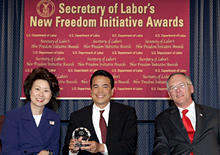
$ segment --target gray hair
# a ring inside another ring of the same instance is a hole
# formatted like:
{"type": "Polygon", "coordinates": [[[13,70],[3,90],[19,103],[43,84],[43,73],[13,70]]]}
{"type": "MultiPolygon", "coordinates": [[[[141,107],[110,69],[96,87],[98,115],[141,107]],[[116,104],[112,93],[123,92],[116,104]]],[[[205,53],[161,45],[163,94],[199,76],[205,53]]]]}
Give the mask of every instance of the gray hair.
{"type": "Polygon", "coordinates": [[[167,80],[166,82],[166,86],[169,91],[169,87],[168,83],[171,77],[175,75],[179,75],[177,74],[185,76],[186,80],[187,80],[188,84],[192,84],[192,82],[189,76],[184,73],[178,72],[171,74],[167,80]]]}

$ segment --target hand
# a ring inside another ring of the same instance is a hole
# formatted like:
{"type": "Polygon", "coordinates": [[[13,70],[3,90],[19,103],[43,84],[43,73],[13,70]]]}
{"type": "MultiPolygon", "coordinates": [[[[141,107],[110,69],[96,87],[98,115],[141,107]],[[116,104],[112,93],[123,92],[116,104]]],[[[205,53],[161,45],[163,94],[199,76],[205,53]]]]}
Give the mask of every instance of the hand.
{"type": "Polygon", "coordinates": [[[47,150],[43,150],[36,155],[48,155],[48,151],[47,150]]]}
{"type": "Polygon", "coordinates": [[[104,148],[104,144],[101,144],[95,141],[82,141],[82,144],[87,146],[80,147],[82,148],[80,149],[83,150],[93,153],[101,152],[104,153],[105,152],[104,148]]]}
{"type": "Polygon", "coordinates": [[[70,141],[69,146],[69,150],[73,153],[77,153],[79,151],[79,147],[75,144],[77,144],[77,141],[81,143],[82,142],[82,138],[84,137],[80,137],[80,138],[76,140],[72,139],[70,141]]]}

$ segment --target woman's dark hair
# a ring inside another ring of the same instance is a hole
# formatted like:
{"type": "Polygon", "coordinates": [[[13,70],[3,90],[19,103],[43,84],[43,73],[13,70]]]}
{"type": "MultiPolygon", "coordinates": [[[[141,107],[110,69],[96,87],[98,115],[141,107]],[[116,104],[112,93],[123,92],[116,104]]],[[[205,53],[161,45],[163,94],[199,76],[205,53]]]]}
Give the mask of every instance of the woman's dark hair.
{"type": "Polygon", "coordinates": [[[27,101],[31,101],[30,96],[30,92],[32,88],[34,82],[39,79],[46,80],[49,84],[52,94],[52,95],[50,102],[45,106],[47,107],[53,110],[54,110],[55,107],[52,107],[56,105],[57,107],[56,98],[59,94],[59,92],[60,90],[58,81],[56,77],[53,73],[49,72],[48,69],[41,67],[38,68],[33,70],[27,77],[24,82],[23,89],[24,87],[24,91],[26,98],[27,101]]]}
{"type": "Polygon", "coordinates": [[[104,76],[109,78],[110,80],[111,85],[111,89],[115,88],[114,87],[114,79],[112,75],[108,72],[104,70],[99,70],[95,71],[91,77],[90,82],[90,88],[92,88],[92,81],[94,77],[99,76],[104,76]]]}

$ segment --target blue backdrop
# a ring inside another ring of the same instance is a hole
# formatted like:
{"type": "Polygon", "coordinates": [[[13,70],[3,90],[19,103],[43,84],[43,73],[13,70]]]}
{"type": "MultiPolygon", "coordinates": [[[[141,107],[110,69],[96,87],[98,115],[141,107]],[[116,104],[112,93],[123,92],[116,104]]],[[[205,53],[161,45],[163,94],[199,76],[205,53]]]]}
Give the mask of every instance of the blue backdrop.
{"type": "MultiPolygon", "coordinates": [[[[196,102],[200,104],[210,106],[219,109],[220,103],[219,105],[220,71],[220,0],[190,0],[190,76],[191,76],[195,91],[193,97],[196,102]]],[[[4,115],[7,111],[24,105],[25,101],[20,100],[22,83],[23,61],[23,46],[24,42],[23,38],[24,26],[24,0],[0,0],[0,60],[0,115],[4,115]]],[[[137,155],[150,155],[152,151],[154,132],[154,120],[155,116],[165,109],[169,107],[169,100],[121,100],[117,102],[135,107],[139,122],[138,126],[139,134],[137,155]]],[[[68,123],[65,121],[69,119],[70,113],[90,104],[92,101],[84,100],[62,100],[60,103],[60,107],[58,110],[62,121],[61,126],[61,135],[60,148],[62,148],[67,128],[68,123]]]]}

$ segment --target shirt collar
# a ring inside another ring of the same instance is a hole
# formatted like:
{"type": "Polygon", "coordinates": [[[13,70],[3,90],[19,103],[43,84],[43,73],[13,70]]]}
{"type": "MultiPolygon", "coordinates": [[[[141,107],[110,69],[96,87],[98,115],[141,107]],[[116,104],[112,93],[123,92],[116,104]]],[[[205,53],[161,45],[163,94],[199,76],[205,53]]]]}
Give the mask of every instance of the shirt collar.
{"type": "Polygon", "coordinates": [[[185,108],[178,107],[178,108],[180,112],[181,114],[183,110],[188,109],[189,111],[193,111],[195,108],[195,102],[193,101],[188,107],[184,109],[185,108]]]}
{"type": "Polygon", "coordinates": [[[182,118],[182,111],[186,109],[188,109],[189,110],[187,114],[185,115],[192,116],[192,118],[195,118],[195,102],[193,101],[188,107],[184,109],[185,108],[178,107],[181,118],[182,118]]]}
{"type": "Polygon", "coordinates": [[[109,104],[105,107],[102,109],[97,106],[96,106],[95,102],[93,105],[93,109],[97,110],[98,111],[103,110],[107,111],[105,110],[109,110],[110,106],[110,101],[109,104]]]}

